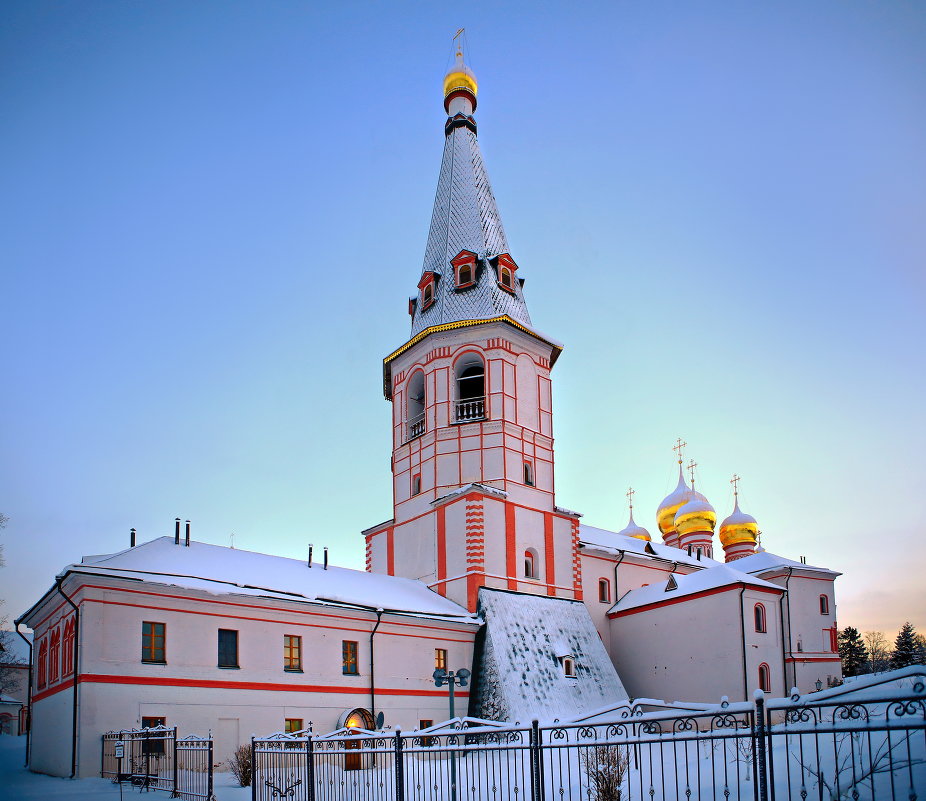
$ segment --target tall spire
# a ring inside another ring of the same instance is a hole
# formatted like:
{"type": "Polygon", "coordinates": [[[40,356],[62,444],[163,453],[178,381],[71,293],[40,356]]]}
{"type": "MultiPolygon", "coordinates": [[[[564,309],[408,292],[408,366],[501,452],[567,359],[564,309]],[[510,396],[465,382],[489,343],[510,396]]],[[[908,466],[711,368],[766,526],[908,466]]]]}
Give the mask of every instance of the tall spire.
{"type": "Polygon", "coordinates": [[[444,79],[444,106],[448,115],[445,125],[445,143],[423,266],[421,288],[432,282],[432,299],[421,296],[410,307],[412,318],[411,336],[433,326],[458,321],[490,319],[505,315],[522,324],[530,326],[530,318],[524,300],[520,281],[515,276],[516,266],[508,254],[508,244],[479,146],[474,117],[478,85],[474,74],[465,62],[462,47],[458,45],[454,62],[444,79]],[[465,251],[475,254],[474,281],[457,287],[457,275],[451,260],[465,251]],[[508,285],[502,285],[499,258],[514,267],[508,273],[508,285]]]}

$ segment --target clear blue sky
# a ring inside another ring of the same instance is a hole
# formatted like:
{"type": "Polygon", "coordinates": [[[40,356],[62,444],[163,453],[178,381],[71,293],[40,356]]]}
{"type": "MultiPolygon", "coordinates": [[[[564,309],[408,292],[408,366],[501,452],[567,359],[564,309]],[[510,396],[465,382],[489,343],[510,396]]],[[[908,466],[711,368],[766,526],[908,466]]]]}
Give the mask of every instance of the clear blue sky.
{"type": "Polygon", "coordinates": [[[33,2],[0,5],[2,392],[0,396],[0,509],[9,516],[0,593],[12,618],[38,598],[64,563],[124,547],[133,525],[143,540],[172,532],[173,517],[191,518],[197,539],[293,556],[326,544],[339,565],[363,567],[362,529],[391,516],[389,408],[381,394],[381,358],[408,338],[407,300],[419,276],[443,139],[440,89],[454,31],[464,25],[479,85],[480,140],[535,325],[567,345],[554,373],[558,501],[597,526],[620,528],[626,523],[625,489],[634,484],[639,521],[655,532],[654,508],[675,482],[672,443],[681,434],[699,463],[699,484],[723,518],[731,509],[730,474],[740,473],[743,507],[759,519],[767,549],[845,572],[838,585],[839,624],[894,632],[906,618],[926,629],[924,525],[926,216],[926,10],[918,3],[545,3],[33,2]]]}

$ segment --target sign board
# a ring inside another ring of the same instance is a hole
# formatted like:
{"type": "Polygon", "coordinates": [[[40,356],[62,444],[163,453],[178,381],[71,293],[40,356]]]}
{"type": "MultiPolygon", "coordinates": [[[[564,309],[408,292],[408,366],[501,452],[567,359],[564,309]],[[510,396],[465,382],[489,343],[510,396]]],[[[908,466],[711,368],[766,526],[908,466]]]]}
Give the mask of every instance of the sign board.
{"type": "Polygon", "coordinates": [[[120,760],[124,758],[124,741],[117,741],[115,744],[115,758],[120,760]]]}

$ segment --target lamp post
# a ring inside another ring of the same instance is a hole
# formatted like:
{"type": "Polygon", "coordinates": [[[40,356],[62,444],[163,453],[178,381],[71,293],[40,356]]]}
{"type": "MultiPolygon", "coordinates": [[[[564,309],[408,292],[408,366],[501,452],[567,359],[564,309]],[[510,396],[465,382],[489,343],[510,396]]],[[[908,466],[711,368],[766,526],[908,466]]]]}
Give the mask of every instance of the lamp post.
{"type": "MultiPolygon", "coordinates": [[[[472,672],[465,668],[449,672],[439,667],[432,673],[436,687],[440,687],[445,683],[449,685],[449,708],[451,721],[455,716],[454,701],[454,690],[457,683],[461,688],[466,686],[472,672]]],[[[456,752],[451,750],[450,757],[451,779],[451,801],[457,801],[456,758],[456,752]]]]}

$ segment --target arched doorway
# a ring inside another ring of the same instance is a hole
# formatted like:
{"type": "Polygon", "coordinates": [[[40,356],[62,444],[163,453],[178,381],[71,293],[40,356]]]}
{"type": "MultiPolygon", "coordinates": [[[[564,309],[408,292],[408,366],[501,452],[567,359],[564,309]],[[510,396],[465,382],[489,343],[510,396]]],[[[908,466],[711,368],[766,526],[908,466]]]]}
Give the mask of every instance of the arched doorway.
{"type": "MultiPolygon", "coordinates": [[[[347,729],[351,734],[356,733],[360,730],[373,730],[375,723],[371,712],[364,708],[356,708],[343,712],[339,719],[339,728],[347,729]]],[[[346,741],[344,745],[345,751],[345,770],[360,770],[362,766],[361,753],[349,753],[361,749],[362,740],[358,737],[356,740],[346,741]]]]}

